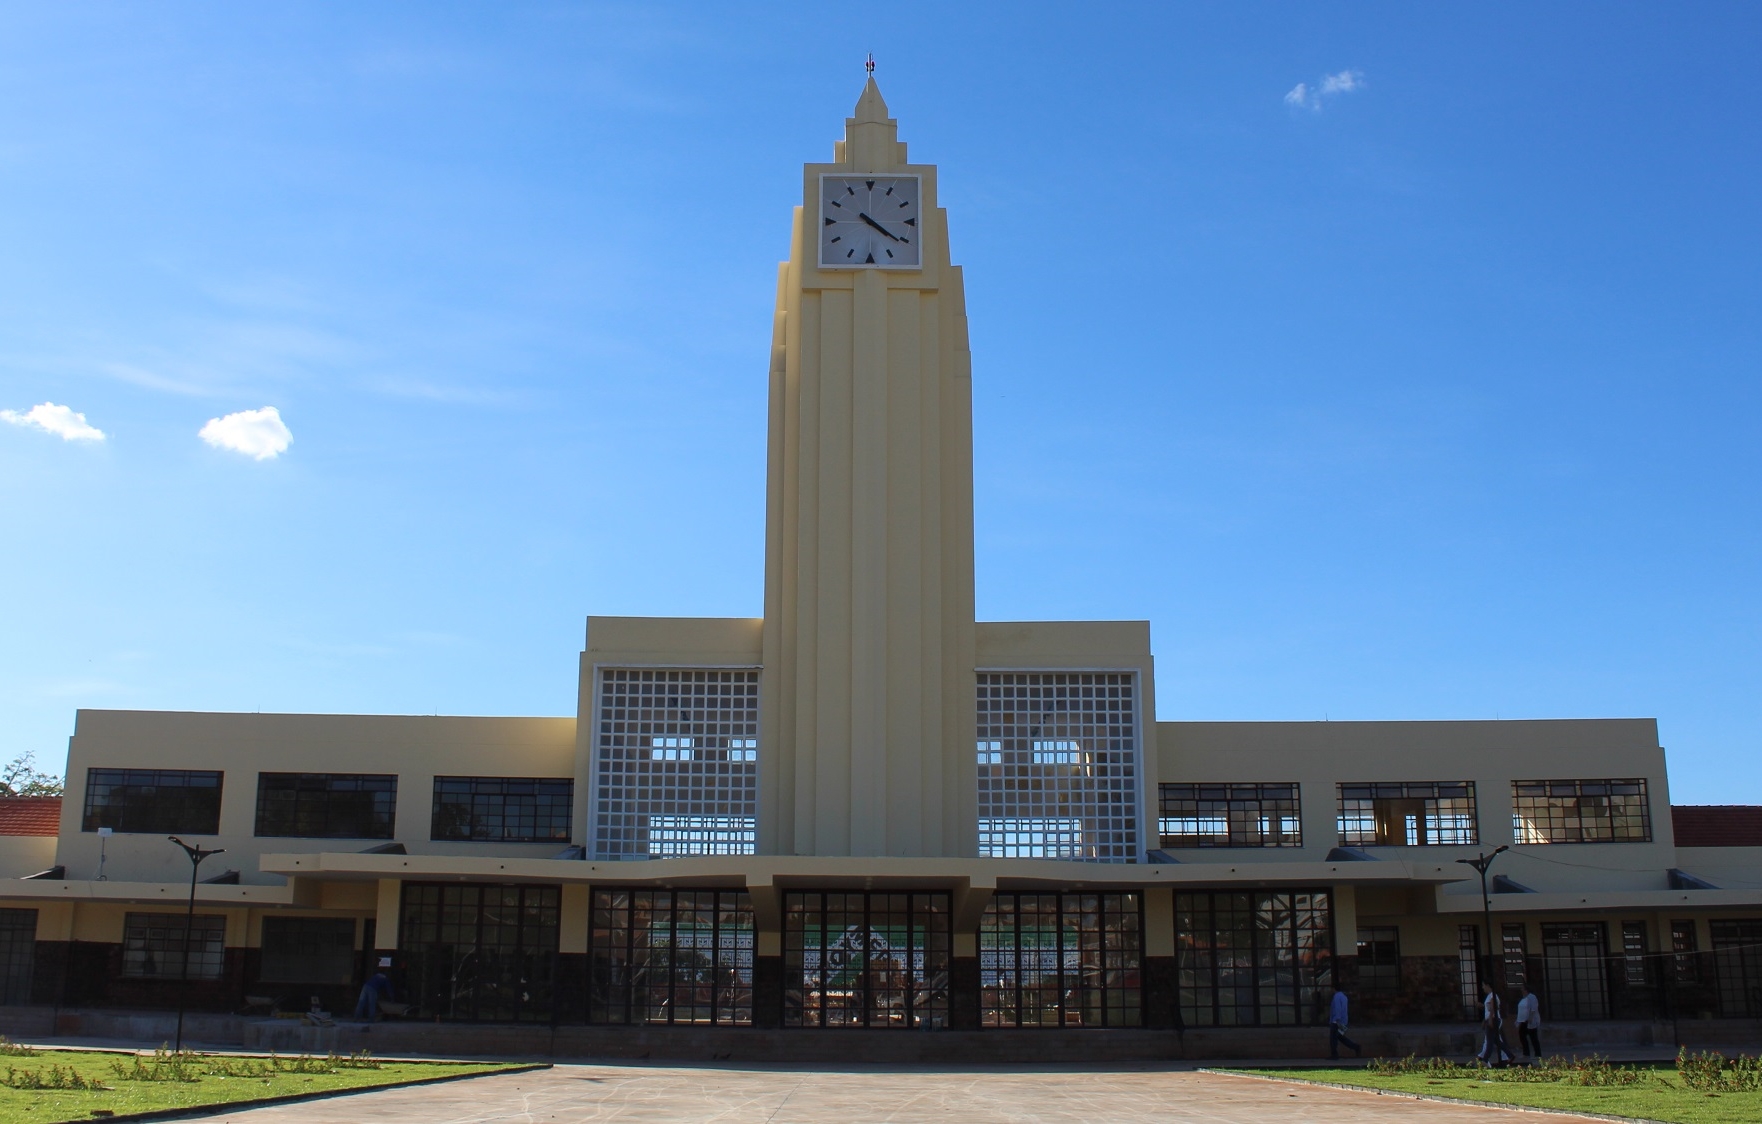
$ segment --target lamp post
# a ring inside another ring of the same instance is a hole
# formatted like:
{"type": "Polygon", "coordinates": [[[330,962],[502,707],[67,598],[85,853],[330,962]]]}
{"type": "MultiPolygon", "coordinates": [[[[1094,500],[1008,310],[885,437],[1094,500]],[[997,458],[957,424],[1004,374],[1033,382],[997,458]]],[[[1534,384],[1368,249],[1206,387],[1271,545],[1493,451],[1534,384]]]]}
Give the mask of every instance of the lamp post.
{"type": "Polygon", "coordinates": [[[193,920],[198,872],[201,863],[207,858],[224,852],[224,848],[206,849],[198,845],[193,846],[174,836],[168,836],[169,840],[183,849],[192,863],[192,869],[183,947],[183,960],[180,978],[179,1003],[174,1053],[180,1053],[189,979],[190,944],[193,932],[193,920]]]}
{"type": "MultiPolygon", "coordinates": [[[[1479,873],[1482,893],[1484,922],[1488,943],[1488,950],[1485,969],[1480,972],[1480,983],[1492,986],[1492,950],[1494,946],[1494,936],[1491,923],[1491,902],[1487,879],[1488,870],[1498,855],[1509,849],[1509,845],[1502,845],[1489,854],[1481,854],[1472,859],[1463,858],[1454,861],[1473,867],[1479,873]]],[[[1500,947],[1502,955],[1502,941],[1500,947]]]]}

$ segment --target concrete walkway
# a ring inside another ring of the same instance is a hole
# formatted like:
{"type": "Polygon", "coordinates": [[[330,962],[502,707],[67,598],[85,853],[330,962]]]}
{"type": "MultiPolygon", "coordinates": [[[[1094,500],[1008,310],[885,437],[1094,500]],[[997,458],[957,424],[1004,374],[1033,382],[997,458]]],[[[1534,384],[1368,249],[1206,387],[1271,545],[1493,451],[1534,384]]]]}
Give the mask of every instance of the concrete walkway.
{"type": "Polygon", "coordinates": [[[1236,1124],[1303,1121],[1330,1124],[1551,1124],[1585,1118],[1419,1101],[1407,1098],[1175,1070],[1003,1069],[972,1071],[568,1065],[547,1070],[417,1088],[360,1094],[286,1106],[234,1111],[194,1119],[252,1124],[431,1124],[577,1122],[716,1122],[720,1124],[852,1124],[859,1122],[953,1121],[959,1124],[1003,1122],[1137,1122],[1202,1121],[1236,1124]]]}

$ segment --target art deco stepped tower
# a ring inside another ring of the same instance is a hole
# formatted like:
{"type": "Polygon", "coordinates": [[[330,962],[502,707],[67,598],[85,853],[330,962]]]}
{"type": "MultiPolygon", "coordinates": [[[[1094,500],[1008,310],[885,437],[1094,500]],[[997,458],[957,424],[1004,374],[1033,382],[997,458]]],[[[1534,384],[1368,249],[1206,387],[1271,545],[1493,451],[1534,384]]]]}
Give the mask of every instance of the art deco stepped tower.
{"type": "Polygon", "coordinates": [[[830,163],[805,165],[803,206],[795,209],[790,258],[780,269],[771,364],[763,697],[770,752],[763,774],[760,853],[872,856],[973,855],[975,850],[973,739],[975,644],[970,360],[961,270],[950,264],[945,211],[936,206],[936,167],[912,163],[871,77],[830,163]]]}

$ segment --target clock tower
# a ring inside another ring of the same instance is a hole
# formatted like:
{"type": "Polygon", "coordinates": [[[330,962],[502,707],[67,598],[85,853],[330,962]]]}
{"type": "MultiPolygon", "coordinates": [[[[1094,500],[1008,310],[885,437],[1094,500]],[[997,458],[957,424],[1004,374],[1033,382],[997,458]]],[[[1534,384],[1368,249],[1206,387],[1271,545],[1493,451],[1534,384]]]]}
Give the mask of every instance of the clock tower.
{"type": "Polygon", "coordinates": [[[770,374],[766,576],[763,642],[760,853],[865,856],[969,856],[975,854],[975,654],[970,363],[961,271],[950,263],[945,212],[937,204],[936,167],[911,163],[872,76],[829,163],[804,167],[804,204],[794,211],[790,258],[780,266],[770,374]]]}

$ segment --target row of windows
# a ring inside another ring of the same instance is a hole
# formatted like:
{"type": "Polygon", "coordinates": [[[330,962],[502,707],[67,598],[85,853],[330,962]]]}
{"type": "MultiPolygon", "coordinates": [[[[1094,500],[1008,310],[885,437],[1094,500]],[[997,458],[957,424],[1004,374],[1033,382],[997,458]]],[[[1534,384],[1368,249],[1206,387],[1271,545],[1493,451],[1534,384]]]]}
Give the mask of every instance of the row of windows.
{"type": "MultiPolygon", "coordinates": [[[[574,781],[568,778],[531,778],[438,776],[434,778],[431,830],[433,840],[491,842],[566,842],[570,839],[574,781]]],[[[262,837],[393,839],[398,777],[381,774],[258,773],[255,835],[262,837]]],[[[107,828],[120,833],[217,835],[223,784],[222,771],[91,768],[88,773],[82,830],[107,828]]]]}
{"type": "MultiPolygon", "coordinates": [[[[1162,847],[1302,847],[1300,785],[1289,783],[1193,784],[1173,783],[1159,785],[1159,833],[1162,847]]],[[[1475,845],[1479,839],[1474,782],[1338,783],[1338,839],[1343,846],[1475,845]]],[[[1519,844],[1651,841],[1651,830],[1646,780],[1638,779],[1513,781],[1513,833],[1519,844]]]]}

